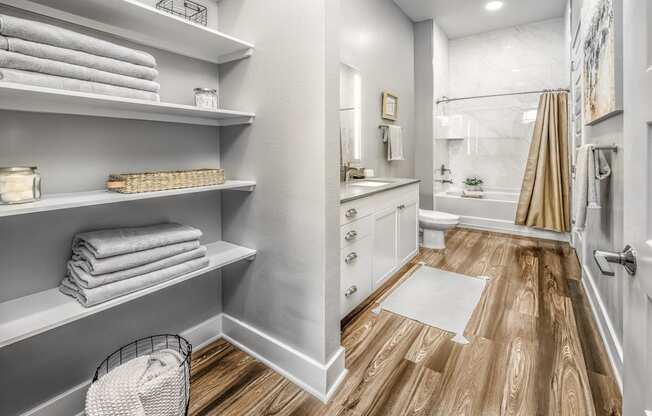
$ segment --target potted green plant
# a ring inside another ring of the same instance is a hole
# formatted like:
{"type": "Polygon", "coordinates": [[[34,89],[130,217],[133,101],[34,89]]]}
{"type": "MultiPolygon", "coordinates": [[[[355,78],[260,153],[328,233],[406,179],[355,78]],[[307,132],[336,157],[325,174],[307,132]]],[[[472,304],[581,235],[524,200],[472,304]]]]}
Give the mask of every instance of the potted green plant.
{"type": "Polygon", "coordinates": [[[482,188],[483,180],[477,177],[467,177],[463,182],[467,191],[482,192],[482,188]]]}

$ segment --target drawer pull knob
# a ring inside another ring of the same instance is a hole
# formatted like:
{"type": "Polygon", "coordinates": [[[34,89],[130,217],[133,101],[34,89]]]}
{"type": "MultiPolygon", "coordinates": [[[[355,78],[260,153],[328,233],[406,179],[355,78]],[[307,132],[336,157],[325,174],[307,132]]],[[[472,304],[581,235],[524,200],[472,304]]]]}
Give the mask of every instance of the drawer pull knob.
{"type": "Polygon", "coordinates": [[[351,208],[347,210],[345,214],[346,217],[349,218],[355,217],[358,213],[357,209],[353,208],[351,208]]]}
{"type": "Polygon", "coordinates": [[[345,239],[346,241],[350,241],[354,239],[358,236],[357,231],[353,230],[349,231],[345,234],[345,239]]]}
{"type": "Polygon", "coordinates": [[[349,264],[358,258],[358,256],[356,252],[350,252],[345,258],[345,263],[349,264]]]}
{"type": "Polygon", "coordinates": [[[358,290],[357,286],[353,285],[345,291],[344,295],[346,296],[344,297],[349,297],[358,291],[358,290]]]}

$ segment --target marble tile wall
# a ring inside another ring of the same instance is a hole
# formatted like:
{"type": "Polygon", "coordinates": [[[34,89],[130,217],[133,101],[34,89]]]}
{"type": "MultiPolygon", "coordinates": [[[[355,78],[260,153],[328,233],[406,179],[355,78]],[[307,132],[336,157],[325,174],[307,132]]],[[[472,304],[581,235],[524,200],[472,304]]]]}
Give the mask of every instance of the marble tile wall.
{"type": "MultiPolygon", "coordinates": [[[[452,40],[449,43],[449,78],[448,97],[461,97],[567,87],[568,77],[565,67],[564,42],[564,20],[560,18],[533,23],[452,40]]],[[[480,176],[485,182],[486,187],[518,191],[520,188],[538,103],[538,94],[490,98],[482,98],[439,104],[436,114],[448,117],[448,127],[442,129],[441,120],[436,119],[436,138],[455,137],[463,140],[445,140],[448,152],[438,152],[436,167],[446,161],[451,167],[454,186],[460,186],[466,176],[480,176]]]]}

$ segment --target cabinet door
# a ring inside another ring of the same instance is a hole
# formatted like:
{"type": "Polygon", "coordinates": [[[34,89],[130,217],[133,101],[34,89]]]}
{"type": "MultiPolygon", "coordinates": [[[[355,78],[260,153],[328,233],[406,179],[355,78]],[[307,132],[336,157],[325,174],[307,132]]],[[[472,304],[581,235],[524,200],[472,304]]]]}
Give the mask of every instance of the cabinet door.
{"type": "Polygon", "coordinates": [[[411,259],[418,252],[418,200],[410,200],[399,205],[397,213],[398,219],[398,265],[402,265],[411,259]]]}
{"type": "Polygon", "coordinates": [[[386,278],[392,274],[396,267],[397,263],[397,207],[392,207],[378,212],[374,215],[373,248],[372,266],[373,276],[373,286],[375,290],[386,278]]]}

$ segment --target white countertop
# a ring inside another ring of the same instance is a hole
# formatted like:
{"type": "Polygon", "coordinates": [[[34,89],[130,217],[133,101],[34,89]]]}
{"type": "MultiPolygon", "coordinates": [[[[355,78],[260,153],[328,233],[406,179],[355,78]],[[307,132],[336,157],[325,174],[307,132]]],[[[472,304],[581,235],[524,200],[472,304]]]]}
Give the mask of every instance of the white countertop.
{"type": "Polygon", "coordinates": [[[353,200],[366,197],[370,195],[396,188],[421,182],[419,179],[409,178],[374,178],[350,181],[341,183],[340,190],[340,199],[341,203],[347,202],[353,200]],[[386,185],[374,187],[362,186],[356,186],[356,183],[368,181],[371,182],[387,182],[386,185]]]}

